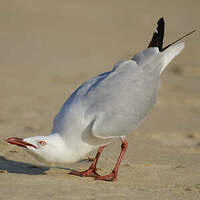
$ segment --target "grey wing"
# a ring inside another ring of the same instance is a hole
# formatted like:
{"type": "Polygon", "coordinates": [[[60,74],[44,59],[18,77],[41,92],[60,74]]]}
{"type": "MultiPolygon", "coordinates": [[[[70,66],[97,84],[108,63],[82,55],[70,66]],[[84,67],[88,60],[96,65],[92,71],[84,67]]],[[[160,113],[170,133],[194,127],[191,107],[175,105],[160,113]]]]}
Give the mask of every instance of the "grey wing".
{"type": "Polygon", "coordinates": [[[135,130],[152,107],[155,102],[157,94],[157,90],[159,86],[159,78],[151,77],[146,74],[145,73],[140,66],[137,65],[135,61],[130,60],[119,63],[119,66],[115,66],[115,70],[107,77],[87,94],[87,102],[88,106],[86,113],[90,116],[92,116],[93,121],[93,125],[91,128],[91,135],[104,139],[126,135],[135,130]]]}
{"type": "Polygon", "coordinates": [[[108,76],[111,72],[112,71],[108,71],[90,79],[86,82],[80,85],[71,95],[63,105],[58,113],[55,117],[54,119],[52,133],[57,132],[57,133],[66,132],[72,132],[73,128],[76,127],[82,123],[79,122],[83,119],[81,113],[85,113],[85,98],[90,91],[91,90],[108,76]]]}

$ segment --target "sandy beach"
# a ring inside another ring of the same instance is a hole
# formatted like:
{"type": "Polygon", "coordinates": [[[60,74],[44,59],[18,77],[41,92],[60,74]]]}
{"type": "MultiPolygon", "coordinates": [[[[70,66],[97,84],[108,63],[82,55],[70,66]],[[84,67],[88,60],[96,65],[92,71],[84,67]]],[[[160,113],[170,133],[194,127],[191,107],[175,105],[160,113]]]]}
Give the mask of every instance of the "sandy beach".
{"type": "MultiPolygon", "coordinates": [[[[0,200],[21,200],[25,199],[56,200],[99,200],[103,199],[114,200],[200,200],[200,55],[200,35],[199,31],[185,40],[185,50],[170,64],[162,75],[162,84],[157,103],[140,128],[128,136],[128,148],[120,168],[117,182],[110,182],[96,181],[92,178],[83,178],[67,174],[72,170],[80,170],[88,168],[96,152],[92,152],[79,162],[71,164],[61,163],[50,164],[38,162],[22,149],[6,143],[5,139],[11,136],[24,137],[50,134],[54,117],[70,94],[83,82],[100,73],[110,70],[117,61],[130,58],[136,53],[146,48],[151,38],[158,19],[163,16],[166,22],[165,45],[189,32],[200,27],[200,1],[196,0],[190,1],[176,0],[172,1],[144,0],[137,1],[131,0],[74,1],[66,0],[50,1],[0,0],[0,83],[0,200]]],[[[120,148],[120,141],[116,141],[107,147],[103,153],[98,166],[98,173],[103,174],[109,173],[115,164],[120,148]]]]}

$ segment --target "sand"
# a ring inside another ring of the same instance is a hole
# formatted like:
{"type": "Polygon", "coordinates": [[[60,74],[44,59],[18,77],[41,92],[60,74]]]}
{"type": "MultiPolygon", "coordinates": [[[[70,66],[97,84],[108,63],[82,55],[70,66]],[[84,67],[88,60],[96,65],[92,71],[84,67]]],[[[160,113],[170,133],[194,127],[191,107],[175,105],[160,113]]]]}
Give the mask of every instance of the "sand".
{"type": "MultiPolygon", "coordinates": [[[[121,165],[117,182],[108,182],[96,181],[92,178],[84,178],[68,175],[71,169],[86,169],[90,164],[89,158],[95,156],[95,151],[84,157],[82,161],[72,164],[57,164],[51,165],[38,162],[22,149],[5,143],[4,141],[8,136],[25,137],[36,135],[47,135],[51,132],[53,118],[69,95],[83,82],[99,73],[109,70],[119,59],[128,59],[137,52],[145,48],[150,40],[157,21],[160,17],[164,16],[166,20],[166,38],[165,43],[174,40],[195,28],[199,28],[200,0],[186,1],[181,0],[167,1],[147,1],[143,0],[137,1],[124,0],[96,1],[38,1],[15,0],[11,1],[1,0],[0,25],[0,81],[0,128],[0,199],[7,200],[39,199],[44,200],[48,199],[59,200],[83,199],[91,200],[95,199],[160,200],[200,200],[200,69],[199,62],[200,42],[199,31],[185,41],[186,45],[185,51],[172,62],[162,76],[162,85],[157,103],[153,110],[138,130],[128,136],[128,150],[121,165]]],[[[103,153],[98,166],[98,172],[102,174],[108,173],[112,170],[120,150],[120,142],[117,141],[107,147],[103,153]]]]}

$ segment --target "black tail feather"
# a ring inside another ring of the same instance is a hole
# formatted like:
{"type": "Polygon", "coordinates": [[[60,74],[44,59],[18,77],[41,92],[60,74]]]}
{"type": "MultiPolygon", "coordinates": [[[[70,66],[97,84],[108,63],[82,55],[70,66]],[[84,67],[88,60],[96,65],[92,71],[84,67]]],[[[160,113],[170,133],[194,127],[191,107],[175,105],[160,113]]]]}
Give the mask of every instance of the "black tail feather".
{"type": "Polygon", "coordinates": [[[148,48],[151,47],[158,47],[160,52],[161,51],[164,49],[162,48],[163,46],[164,33],[165,29],[165,22],[163,16],[162,19],[161,17],[157,23],[158,27],[157,25],[157,31],[155,32],[154,33],[151,41],[148,46],[148,48]]]}
{"type": "Polygon", "coordinates": [[[158,25],[156,30],[158,31],[154,32],[152,39],[148,46],[148,48],[151,47],[158,47],[159,51],[161,52],[165,50],[169,47],[183,39],[188,36],[194,33],[197,30],[194,30],[188,33],[175,41],[171,43],[165,47],[163,48],[164,33],[165,29],[165,22],[163,17],[158,20],[157,25],[158,25]]]}

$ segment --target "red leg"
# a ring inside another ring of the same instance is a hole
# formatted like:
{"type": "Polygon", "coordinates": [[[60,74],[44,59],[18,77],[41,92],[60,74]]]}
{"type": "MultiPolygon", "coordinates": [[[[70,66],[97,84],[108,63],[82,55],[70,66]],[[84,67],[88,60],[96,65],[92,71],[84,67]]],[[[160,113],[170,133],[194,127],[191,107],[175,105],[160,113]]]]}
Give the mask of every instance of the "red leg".
{"type": "Polygon", "coordinates": [[[96,177],[99,176],[97,172],[96,171],[96,166],[101,153],[102,153],[102,152],[104,148],[104,146],[101,146],[98,151],[96,155],[94,160],[93,161],[89,169],[84,171],[79,172],[77,171],[73,171],[68,174],[70,174],[79,176],[84,177],[84,176],[86,177],[90,177],[88,176],[92,177],[96,177]]]}
{"type": "Polygon", "coordinates": [[[95,177],[97,181],[98,180],[111,181],[116,181],[117,179],[118,170],[120,165],[120,163],[124,155],[127,148],[128,144],[125,138],[123,138],[122,141],[121,149],[121,153],[120,154],[117,162],[115,167],[111,173],[107,175],[103,176],[99,176],[95,177]]]}

